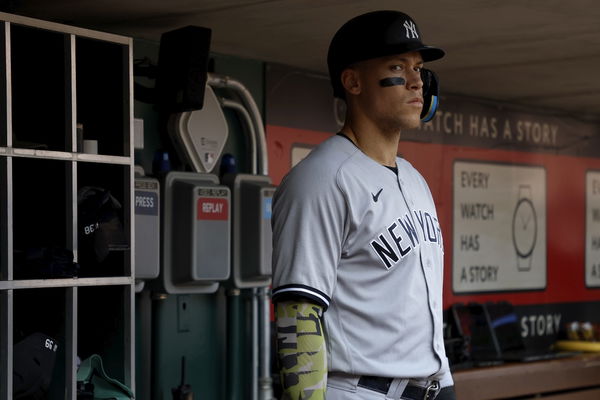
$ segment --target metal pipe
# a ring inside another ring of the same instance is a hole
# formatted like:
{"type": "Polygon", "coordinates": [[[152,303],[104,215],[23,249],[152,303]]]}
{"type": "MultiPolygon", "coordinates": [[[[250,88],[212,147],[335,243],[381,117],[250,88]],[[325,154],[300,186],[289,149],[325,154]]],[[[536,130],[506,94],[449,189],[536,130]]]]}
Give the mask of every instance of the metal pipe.
{"type": "Polygon", "coordinates": [[[259,291],[262,308],[261,317],[262,315],[261,348],[261,364],[259,382],[259,400],[273,400],[273,391],[271,373],[271,364],[270,360],[271,348],[270,302],[269,287],[261,287],[259,291]]]}
{"type": "Polygon", "coordinates": [[[252,288],[252,296],[251,300],[252,308],[252,361],[251,396],[252,400],[258,400],[258,378],[259,362],[258,351],[259,343],[258,304],[258,288],[252,288]]]}
{"type": "Polygon", "coordinates": [[[140,345],[141,351],[140,358],[141,364],[140,368],[141,376],[141,386],[138,388],[137,397],[141,399],[150,399],[152,391],[151,385],[152,377],[152,300],[150,291],[144,290],[138,296],[138,300],[141,332],[144,332],[140,339],[140,345]]]}
{"type": "Polygon", "coordinates": [[[266,139],[261,114],[252,96],[245,86],[240,82],[227,76],[220,75],[209,73],[208,75],[207,82],[211,87],[231,89],[239,95],[243,105],[247,108],[254,122],[254,125],[258,147],[257,147],[259,158],[258,173],[262,175],[268,175],[268,164],[266,143],[266,139]]]}
{"type": "Polygon", "coordinates": [[[254,128],[254,123],[251,116],[243,105],[238,102],[228,99],[220,97],[219,100],[223,108],[230,108],[236,111],[243,119],[245,123],[247,129],[247,133],[250,140],[251,164],[251,174],[257,174],[257,153],[256,132],[254,128]]]}
{"type": "Polygon", "coordinates": [[[237,400],[242,398],[241,390],[243,389],[243,381],[241,378],[241,368],[242,360],[241,352],[242,348],[241,341],[241,328],[240,324],[241,306],[241,298],[239,289],[230,289],[226,292],[227,300],[227,363],[226,367],[227,371],[227,390],[226,400],[237,400]]]}
{"type": "MultiPolygon", "coordinates": [[[[271,338],[270,331],[270,308],[269,287],[252,288],[251,310],[252,340],[252,359],[251,396],[252,400],[269,400],[273,399],[272,380],[270,374],[270,356],[271,349],[270,342],[271,338]],[[259,310],[259,295],[262,304],[259,310]],[[263,328],[259,330],[259,322],[263,328]]],[[[253,174],[268,175],[268,162],[266,140],[262,118],[259,110],[251,94],[241,82],[226,76],[212,74],[208,74],[207,83],[212,87],[232,90],[240,97],[241,103],[226,99],[221,99],[221,105],[236,110],[245,120],[250,136],[252,159],[252,166],[251,170],[253,174]]]]}

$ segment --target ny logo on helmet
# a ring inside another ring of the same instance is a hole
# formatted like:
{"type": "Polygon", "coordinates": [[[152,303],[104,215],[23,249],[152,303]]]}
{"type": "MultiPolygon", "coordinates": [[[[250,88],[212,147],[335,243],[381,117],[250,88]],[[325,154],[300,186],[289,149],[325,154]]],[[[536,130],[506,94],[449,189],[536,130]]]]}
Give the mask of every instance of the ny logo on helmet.
{"type": "Polygon", "coordinates": [[[404,22],[403,26],[405,27],[406,31],[406,36],[408,39],[412,38],[414,39],[419,37],[418,35],[416,26],[413,21],[408,20],[404,22]]]}

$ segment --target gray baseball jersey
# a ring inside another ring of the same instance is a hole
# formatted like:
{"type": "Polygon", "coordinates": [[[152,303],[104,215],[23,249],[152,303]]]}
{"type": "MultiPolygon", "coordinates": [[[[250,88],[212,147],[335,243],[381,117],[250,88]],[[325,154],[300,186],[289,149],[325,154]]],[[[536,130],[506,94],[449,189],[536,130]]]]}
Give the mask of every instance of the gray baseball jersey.
{"type": "Polygon", "coordinates": [[[443,241],[433,199],[424,178],[405,160],[397,158],[398,174],[374,161],[343,136],[335,135],[318,146],[284,178],[273,200],[273,302],[281,301],[292,296],[302,296],[320,304],[327,310],[323,318],[327,337],[328,369],[351,374],[406,378],[432,378],[440,380],[442,386],[451,386],[452,382],[444,347],[442,311],[443,241]]]}

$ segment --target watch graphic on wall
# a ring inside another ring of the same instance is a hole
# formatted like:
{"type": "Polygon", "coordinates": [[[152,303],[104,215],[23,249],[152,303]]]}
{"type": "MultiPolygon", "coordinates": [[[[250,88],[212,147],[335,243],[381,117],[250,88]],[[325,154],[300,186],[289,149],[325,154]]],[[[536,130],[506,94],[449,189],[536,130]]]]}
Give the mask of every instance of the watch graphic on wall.
{"type": "Polygon", "coordinates": [[[537,241],[537,217],[533,203],[531,199],[531,186],[527,185],[519,185],[517,203],[514,211],[512,225],[512,232],[513,242],[517,257],[517,269],[521,271],[529,271],[531,268],[533,252],[537,241]]]}

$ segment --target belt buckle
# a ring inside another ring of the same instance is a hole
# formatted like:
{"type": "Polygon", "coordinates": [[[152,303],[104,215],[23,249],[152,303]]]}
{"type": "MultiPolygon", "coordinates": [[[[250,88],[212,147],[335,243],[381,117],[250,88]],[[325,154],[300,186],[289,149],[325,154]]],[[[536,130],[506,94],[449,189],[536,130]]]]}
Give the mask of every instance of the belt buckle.
{"type": "Polygon", "coordinates": [[[426,387],[426,388],[423,400],[433,400],[436,396],[438,392],[439,389],[439,385],[437,381],[435,381],[426,387]]]}

